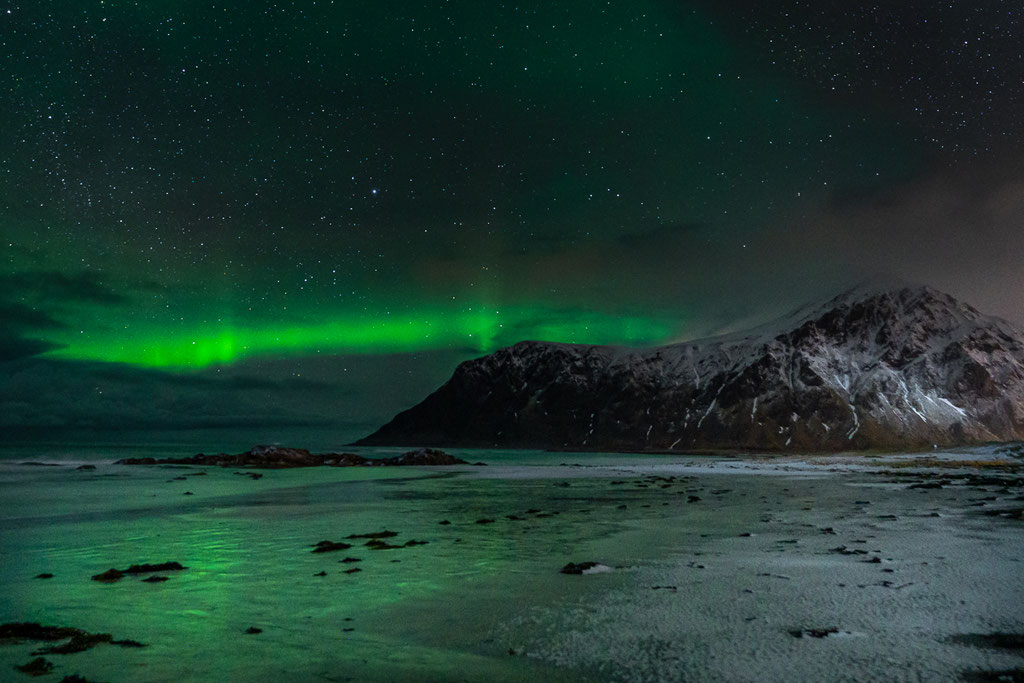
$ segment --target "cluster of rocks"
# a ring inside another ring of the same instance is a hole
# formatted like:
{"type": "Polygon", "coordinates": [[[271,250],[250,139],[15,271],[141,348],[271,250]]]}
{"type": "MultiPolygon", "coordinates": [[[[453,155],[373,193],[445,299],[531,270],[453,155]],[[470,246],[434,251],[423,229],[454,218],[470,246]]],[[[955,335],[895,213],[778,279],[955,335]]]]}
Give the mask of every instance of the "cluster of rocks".
{"type": "Polygon", "coordinates": [[[464,465],[470,463],[440,450],[425,448],[410,451],[398,456],[387,458],[369,458],[351,453],[337,453],[315,454],[304,449],[262,445],[254,447],[246,452],[238,454],[198,454],[190,457],[158,459],[151,457],[121,459],[114,464],[127,465],[161,465],[170,464],[273,469],[325,466],[335,467],[370,466],[419,466],[464,465]]]}
{"type": "MultiPolygon", "coordinates": [[[[106,644],[134,648],[146,647],[143,643],[129,639],[115,640],[110,633],[91,633],[82,629],[71,627],[45,626],[32,622],[13,622],[0,624],[0,644],[33,641],[51,642],[66,641],[31,652],[36,658],[23,665],[15,665],[15,669],[30,676],[41,676],[51,673],[55,667],[53,663],[38,655],[49,654],[67,655],[85,651],[101,644],[106,644]]],[[[65,676],[62,682],[81,683],[87,680],[77,675],[65,676]]]]}
{"type": "MultiPolygon", "coordinates": [[[[127,575],[153,574],[164,571],[179,571],[188,569],[177,562],[172,561],[158,564],[132,564],[127,569],[121,570],[112,568],[100,574],[92,576],[92,580],[101,582],[110,583],[118,581],[127,575]]],[[[160,582],[168,579],[165,577],[151,576],[143,581],[150,582],[160,582]]]]}
{"type": "Polygon", "coordinates": [[[38,623],[28,622],[0,623],[0,642],[42,641],[47,642],[68,641],[62,644],[51,646],[35,651],[32,655],[51,654],[70,654],[84,651],[103,643],[117,645],[124,647],[143,647],[143,644],[133,640],[114,640],[111,634],[104,633],[94,634],[77,628],[69,627],[43,626],[38,623]]]}
{"type": "MultiPolygon", "coordinates": [[[[384,531],[348,535],[344,539],[353,541],[364,540],[363,546],[368,550],[393,550],[429,544],[429,541],[411,539],[400,545],[392,544],[385,540],[397,536],[398,532],[385,529],[384,531]]],[[[317,554],[345,550],[352,548],[353,544],[342,541],[321,540],[314,545],[311,552],[317,554]]],[[[362,559],[355,557],[346,557],[337,562],[347,564],[362,562],[362,559]]],[[[346,574],[354,574],[363,571],[357,567],[352,567],[342,571],[346,574]]],[[[318,577],[327,577],[327,571],[321,571],[312,575],[318,577]]],[[[396,559],[391,562],[401,562],[396,559]]],[[[344,629],[348,632],[353,629],[344,629]]]]}
{"type": "MultiPolygon", "coordinates": [[[[381,550],[396,549],[428,544],[428,541],[410,539],[401,545],[393,545],[381,539],[396,537],[399,533],[388,530],[384,531],[361,534],[352,534],[344,538],[348,540],[356,540],[367,539],[363,545],[372,550],[381,550]]],[[[352,544],[327,540],[317,542],[313,548],[312,553],[323,553],[352,548],[352,544]]],[[[360,561],[355,558],[346,558],[340,562],[349,562],[360,561]]]]}

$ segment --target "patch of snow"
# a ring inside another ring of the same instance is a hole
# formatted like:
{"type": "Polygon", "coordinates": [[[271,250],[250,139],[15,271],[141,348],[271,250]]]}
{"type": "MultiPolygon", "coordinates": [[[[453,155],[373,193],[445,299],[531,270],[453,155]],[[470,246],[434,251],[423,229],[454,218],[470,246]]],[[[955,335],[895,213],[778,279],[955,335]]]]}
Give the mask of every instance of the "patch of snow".
{"type": "Polygon", "coordinates": [[[697,426],[698,430],[701,426],[704,420],[710,413],[714,407],[717,400],[717,398],[713,399],[707,410],[698,422],[697,426]]]}
{"type": "Polygon", "coordinates": [[[856,412],[854,405],[850,402],[849,406],[853,414],[854,422],[854,426],[852,430],[847,434],[847,439],[852,439],[853,437],[859,429],[859,419],[856,412]]]}
{"type": "Polygon", "coordinates": [[[950,401],[943,397],[939,397],[939,401],[943,402],[953,409],[963,417],[967,417],[966,411],[958,407],[950,401]]]}
{"type": "Polygon", "coordinates": [[[719,395],[727,382],[726,380],[719,388],[709,406],[707,410],[698,422],[697,426],[698,430],[701,426],[704,420],[710,413],[713,409],[717,400],[718,395],[719,395]]]}
{"type": "Polygon", "coordinates": [[[924,414],[914,406],[914,404],[908,401],[908,406],[912,412],[918,416],[922,421],[927,423],[927,420],[924,414]]]}

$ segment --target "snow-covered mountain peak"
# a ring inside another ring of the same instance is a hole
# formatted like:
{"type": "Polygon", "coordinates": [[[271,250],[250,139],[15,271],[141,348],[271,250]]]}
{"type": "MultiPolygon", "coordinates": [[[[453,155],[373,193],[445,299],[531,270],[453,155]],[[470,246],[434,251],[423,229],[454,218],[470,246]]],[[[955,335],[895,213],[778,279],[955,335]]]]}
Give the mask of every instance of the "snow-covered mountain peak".
{"type": "Polygon", "coordinates": [[[523,342],[459,366],[452,378],[435,393],[366,439],[364,443],[680,451],[696,448],[837,450],[855,448],[914,447],[1024,438],[1024,337],[1009,324],[933,288],[900,284],[896,286],[860,286],[750,332],[647,349],[532,342],[523,342]]]}

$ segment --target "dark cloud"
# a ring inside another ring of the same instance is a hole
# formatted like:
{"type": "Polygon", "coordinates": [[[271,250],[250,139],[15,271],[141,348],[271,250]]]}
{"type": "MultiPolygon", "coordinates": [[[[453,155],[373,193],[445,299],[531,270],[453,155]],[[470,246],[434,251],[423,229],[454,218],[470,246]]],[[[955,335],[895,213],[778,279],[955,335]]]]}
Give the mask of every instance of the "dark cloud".
{"type": "Polygon", "coordinates": [[[106,284],[95,274],[87,271],[71,274],[50,270],[28,270],[0,274],[0,363],[38,355],[67,346],[62,343],[48,339],[36,338],[50,332],[62,330],[70,327],[63,317],[84,306],[106,306],[126,304],[130,300],[106,284]]]}
{"type": "Polygon", "coordinates": [[[285,393],[289,391],[295,391],[308,393],[329,391],[336,393],[345,393],[345,390],[327,382],[295,377],[289,377],[274,379],[247,373],[244,364],[236,368],[218,368],[192,373],[177,373],[153,369],[141,369],[130,365],[110,363],[90,363],[81,366],[92,368],[92,373],[99,379],[116,382],[137,382],[144,376],[160,386],[182,390],[197,390],[252,392],[261,391],[285,393]]]}
{"type": "Polygon", "coordinates": [[[105,283],[101,277],[94,273],[86,271],[70,274],[53,270],[36,270],[0,274],[0,291],[37,301],[60,304],[78,303],[123,304],[130,300],[105,283]]]}
{"type": "Polygon", "coordinates": [[[783,251],[801,248],[811,257],[863,278],[895,277],[928,284],[962,298],[984,311],[1024,324],[1024,291],[1021,287],[1021,265],[1024,260],[1024,172],[1019,164],[967,162],[939,169],[915,181],[857,203],[847,202],[828,205],[796,226],[778,248],[783,251]]]}
{"type": "Polygon", "coordinates": [[[12,361],[37,355],[63,347],[62,345],[43,340],[19,336],[6,336],[0,335],[0,363],[12,361]]]}
{"type": "Polygon", "coordinates": [[[3,320],[7,330],[37,330],[58,329],[66,327],[66,325],[45,312],[14,302],[5,302],[0,299],[0,320],[3,320]]]}
{"type": "Polygon", "coordinates": [[[731,331],[761,323],[804,303],[825,299],[849,285],[864,280],[900,280],[931,285],[968,301],[982,310],[1024,325],[1024,291],[1021,287],[1021,266],[1024,256],[1024,153],[1013,147],[996,156],[937,159],[930,169],[914,178],[885,186],[845,186],[809,197],[806,210],[735,230],[723,225],[690,223],[630,234],[548,254],[531,254],[505,264],[509,271],[520,275],[515,287],[522,297],[541,297],[554,290],[563,301],[595,302],[628,310],[637,299],[645,300],[644,311],[658,310],[679,316],[681,338],[731,331]]]}
{"type": "Polygon", "coordinates": [[[9,437],[36,440],[69,436],[101,441],[122,439],[126,429],[160,432],[170,439],[223,444],[220,434],[230,432],[239,447],[257,442],[291,440],[309,430],[328,434],[335,445],[349,442],[376,429],[396,413],[420,400],[444,381],[458,362],[470,356],[464,353],[409,354],[374,356],[327,356],[303,359],[255,359],[232,366],[187,373],[176,373],[117,364],[31,358],[27,352],[0,364],[0,383],[6,390],[0,397],[0,427],[9,437]]]}
{"type": "Polygon", "coordinates": [[[25,305],[0,300],[0,320],[3,324],[0,328],[0,363],[33,356],[57,349],[64,345],[58,343],[36,338],[33,333],[64,328],[65,325],[48,314],[25,305]]]}

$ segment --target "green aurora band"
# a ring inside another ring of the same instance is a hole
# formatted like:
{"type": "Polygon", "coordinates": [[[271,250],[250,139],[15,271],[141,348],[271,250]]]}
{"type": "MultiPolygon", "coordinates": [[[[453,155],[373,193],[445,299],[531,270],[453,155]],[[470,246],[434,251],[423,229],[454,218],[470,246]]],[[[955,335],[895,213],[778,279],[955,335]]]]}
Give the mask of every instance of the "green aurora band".
{"type": "Polygon", "coordinates": [[[147,367],[188,369],[228,364],[247,358],[262,356],[296,356],[320,354],[362,354],[407,353],[459,348],[484,354],[525,339],[556,342],[642,346],[668,341],[678,331],[679,319],[641,317],[590,311],[566,311],[540,307],[507,309],[425,310],[412,313],[369,318],[364,314],[333,314],[328,321],[303,324],[241,324],[222,320],[172,331],[155,323],[147,327],[131,327],[102,334],[56,336],[47,340],[61,347],[46,354],[53,358],[121,363],[147,367]]]}

